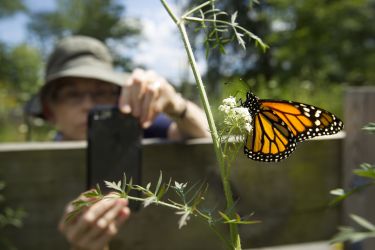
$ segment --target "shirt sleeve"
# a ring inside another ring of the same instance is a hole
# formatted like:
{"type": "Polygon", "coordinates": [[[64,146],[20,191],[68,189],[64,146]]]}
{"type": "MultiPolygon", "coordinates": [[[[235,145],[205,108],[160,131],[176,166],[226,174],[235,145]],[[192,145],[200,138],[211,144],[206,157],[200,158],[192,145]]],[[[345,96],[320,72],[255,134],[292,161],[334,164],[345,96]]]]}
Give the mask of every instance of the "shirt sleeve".
{"type": "Polygon", "coordinates": [[[172,124],[172,120],[170,118],[163,114],[159,114],[155,119],[152,125],[148,128],[144,130],[144,138],[167,138],[168,134],[168,130],[171,124],[172,124]]]}

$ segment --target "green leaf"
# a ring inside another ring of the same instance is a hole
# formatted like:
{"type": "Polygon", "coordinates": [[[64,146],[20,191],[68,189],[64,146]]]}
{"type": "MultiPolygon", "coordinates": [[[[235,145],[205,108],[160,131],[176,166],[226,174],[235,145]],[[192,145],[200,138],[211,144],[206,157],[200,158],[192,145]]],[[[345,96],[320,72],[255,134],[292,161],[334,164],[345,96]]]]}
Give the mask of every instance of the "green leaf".
{"type": "Polygon", "coordinates": [[[126,190],[127,184],[127,180],[126,173],[123,174],[123,178],[122,187],[121,188],[123,193],[127,193],[126,190]]]}
{"type": "Polygon", "coordinates": [[[230,221],[231,219],[224,213],[220,211],[218,211],[218,212],[222,218],[226,221],[230,221]]]}
{"type": "Polygon", "coordinates": [[[87,192],[84,193],[84,197],[89,198],[97,198],[101,197],[101,196],[96,189],[92,189],[94,190],[91,190],[87,192]]]}
{"type": "Polygon", "coordinates": [[[372,122],[366,125],[366,126],[361,129],[364,130],[372,134],[375,134],[375,123],[372,122]]]}
{"type": "Polygon", "coordinates": [[[164,195],[166,193],[167,189],[165,185],[166,184],[162,184],[162,185],[159,191],[156,195],[158,200],[162,200],[161,199],[164,195]]]}
{"type": "Polygon", "coordinates": [[[340,227],[339,230],[340,230],[331,240],[332,243],[342,242],[349,241],[354,242],[358,242],[364,240],[368,238],[374,238],[375,236],[375,232],[360,232],[356,231],[351,227],[340,227]]]}
{"type": "Polygon", "coordinates": [[[330,194],[338,196],[342,196],[345,195],[345,191],[341,188],[337,188],[337,189],[332,190],[331,189],[330,194]]]}
{"type": "Polygon", "coordinates": [[[262,222],[258,220],[251,221],[247,220],[246,220],[232,220],[224,222],[226,224],[240,224],[244,225],[257,224],[262,222]]]}
{"type": "Polygon", "coordinates": [[[96,190],[99,195],[102,196],[103,196],[101,189],[99,184],[96,185],[96,190]]]}
{"type": "Polygon", "coordinates": [[[122,192],[121,184],[121,180],[120,182],[116,184],[115,182],[104,181],[105,185],[109,188],[117,191],[122,192]]]}
{"type": "Polygon", "coordinates": [[[237,25],[236,21],[238,13],[237,11],[235,12],[231,15],[231,21],[232,25],[237,25]]]}
{"type": "Polygon", "coordinates": [[[126,192],[124,193],[129,194],[132,189],[133,189],[132,179],[132,177],[127,185],[126,192]]]}
{"type": "Polygon", "coordinates": [[[159,190],[160,186],[162,182],[162,173],[160,170],[160,173],[157,185],[155,189],[155,194],[157,194],[159,190]]]}
{"type": "Polygon", "coordinates": [[[131,177],[128,185],[130,188],[133,186],[133,179],[131,177]]]}
{"type": "Polygon", "coordinates": [[[261,221],[257,220],[242,220],[240,216],[237,213],[236,215],[236,219],[230,219],[230,217],[226,214],[220,211],[219,212],[220,216],[224,219],[224,223],[227,224],[242,224],[246,225],[253,224],[261,223],[261,221]]]}
{"type": "Polygon", "coordinates": [[[76,208],[86,207],[91,205],[95,202],[91,201],[87,201],[79,199],[80,200],[76,200],[72,202],[72,205],[76,208]]]}
{"type": "Polygon", "coordinates": [[[164,195],[168,190],[170,186],[171,180],[172,179],[170,179],[168,184],[163,183],[162,186],[159,191],[156,195],[157,195],[158,200],[161,200],[164,195]]]}
{"type": "Polygon", "coordinates": [[[353,228],[349,227],[339,227],[339,233],[338,233],[331,239],[331,243],[344,242],[350,239],[351,237],[355,232],[353,228]]]}
{"type": "Polygon", "coordinates": [[[220,53],[225,54],[226,53],[225,48],[220,42],[219,47],[219,49],[220,53]]]}
{"type": "MultiPolygon", "coordinates": [[[[335,205],[343,200],[347,198],[353,194],[358,192],[370,186],[375,184],[371,182],[372,183],[366,183],[362,185],[360,185],[346,192],[344,192],[344,194],[339,196],[333,200],[329,203],[330,206],[335,205]]],[[[333,192],[331,191],[335,192],[335,190],[330,191],[333,192]]]]}
{"type": "Polygon", "coordinates": [[[372,165],[368,163],[363,163],[360,165],[360,169],[357,169],[353,171],[353,173],[359,176],[364,177],[370,178],[375,180],[375,165],[372,165]]]}
{"type": "Polygon", "coordinates": [[[204,12],[203,17],[206,16],[211,16],[209,15],[214,14],[216,16],[223,15],[227,15],[225,16],[229,15],[225,12],[224,11],[220,11],[220,9],[219,9],[215,8],[217,9],[211,9],[204,12]]]}
{"type": "Polygon", "coordinates": [[[350,217],[357,223],[364,228],[370,231],[375,231],[375,225],[374,225],[365,219],[357,215],[353,214],[351,214],[350,217]]]}
{"type": "Polygon", "coordinates": [[[72,211],[73,212],[68,213],[65,219],[66,222],[69,222],[77,216],[81,211],[81,209],[76,209],[72,211]]]}

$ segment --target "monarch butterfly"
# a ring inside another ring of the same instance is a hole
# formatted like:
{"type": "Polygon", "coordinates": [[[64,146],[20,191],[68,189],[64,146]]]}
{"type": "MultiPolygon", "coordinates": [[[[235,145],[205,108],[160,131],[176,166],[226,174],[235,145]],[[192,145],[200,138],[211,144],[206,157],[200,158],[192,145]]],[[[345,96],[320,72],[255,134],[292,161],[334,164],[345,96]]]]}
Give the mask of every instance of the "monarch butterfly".
{"type": "Polygon", "coordinates": [[[253,160],[269,162],[276,162],[287,158],[295,149],[297,143],[311,138],[317,136],[334,134],[343,129],[343,122],[330,112],[311,105],[292,101],[260,99],[250,91],[246,94],[246,102],[241,102],[241,106],[247,108],[252,117],[253,132],[247,136],[244,148],[244,153],[253,160]]]}

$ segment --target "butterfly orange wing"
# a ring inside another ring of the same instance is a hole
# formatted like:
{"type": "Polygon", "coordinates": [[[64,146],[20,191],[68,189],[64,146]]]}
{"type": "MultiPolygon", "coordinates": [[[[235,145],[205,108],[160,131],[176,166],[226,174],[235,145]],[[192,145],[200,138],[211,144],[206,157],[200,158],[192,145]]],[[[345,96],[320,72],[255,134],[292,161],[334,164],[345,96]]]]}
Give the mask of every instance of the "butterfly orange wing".
{"type": "Polygon", "coordinates": [[[338,132],[343,129],[343,125],[342,121],[333,114],[323,109],[310,105],[302,103],[287,101],[261,100],[261,106],[264,110],[266,108],[272,110],[283,122],[287,124],[288,128],[292,131],[293,135],[297,138],[297,142],[303,141],[310,138],[317,136],[334,134],[338,132]]]}
{"type": "Polygon", "coordinates": [[[260,161],[279,161],[289,156],[294,151],[296,144],[296,138],[285,123],[269,108],[264,108],[258,114],[253,117],[253,131],[252,136],[249,134],[244,148],[245,153],[249,158],[260,161]]]}

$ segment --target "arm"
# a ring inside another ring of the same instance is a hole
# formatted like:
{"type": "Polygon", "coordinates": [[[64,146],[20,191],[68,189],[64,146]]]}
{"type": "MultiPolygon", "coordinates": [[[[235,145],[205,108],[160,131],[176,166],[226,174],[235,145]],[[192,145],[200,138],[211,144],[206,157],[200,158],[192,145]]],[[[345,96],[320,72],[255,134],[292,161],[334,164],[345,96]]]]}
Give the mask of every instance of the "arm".
{"type": "Polygon", "coordinates": [[[198,138],[209,137],[209,133],[207,121],[206,117],[203,111],[195,104],[187,100],[183,100],[183,104],[181,106],[183,107],[182,111],[180,110],[177,116],[175,115],[170,115],[174,121],[169,128],[168,133],[168,138],[173,140],[177,140],[187,138],[198,138]]]}

